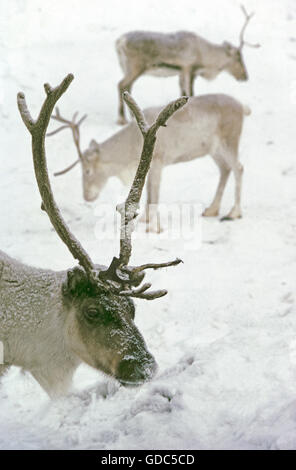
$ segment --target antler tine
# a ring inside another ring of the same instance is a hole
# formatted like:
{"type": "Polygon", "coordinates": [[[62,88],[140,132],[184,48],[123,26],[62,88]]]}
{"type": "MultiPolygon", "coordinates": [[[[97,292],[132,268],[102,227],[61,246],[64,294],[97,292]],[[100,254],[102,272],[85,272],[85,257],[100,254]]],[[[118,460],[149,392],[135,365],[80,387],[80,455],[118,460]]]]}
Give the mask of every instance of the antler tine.
{"type": "MultiPolygon", "coordinates": [[[[128,294],[129,296],[130,297],[139,298],[147,300],[153,300],[164,296],[169,292],[166,290],[158,290],[156,291],[152,291],[145,293],[140,293],[138,294],[132,291],[128,294]]],[[[124,294],[119,294],[122,295],[124,294]]]]}
{"type": "Polygon", "coordinates": [[[150,268],[157,269],[171,266],[179,264],[181,260],[177,259],[171,262],[155,264],[147,264],[132,268],[128,266],[132,249],[131,238],[134,227],[134,220],[138,214],[139,203],[142,193],[146,178],[151,162],[155,145],[157,132],[161,126],[165,127],[168,119],[179,109],[187,103],[189,97],[182,97],[170,103],[162,110],[154,123],[149,127],[143,112],[132,97],[128,92],[124,92],[123,97],[125,101],[130,108],[135,117],[140,130],[143,136],[143,146],[140,161],[133,182],[126,200],[124,204],[119,204],[116,209],[120,213],[121,217],[120,251],[119,258],[113,258],[109,268],[99,273],[99,278],[117,283],[120,287],[116,290],[119,295],[126,295],[151,300],[166,295],[167,291],[165,290],[146,292],[151,285],[145,284],[137,289],[131,289],[132,284],[137,286],[143,279],[144,275],[143,271],[150,268]]]}
{"type": "Polygon", "coordinates": [[[146,264],[133,268],[133,273],[138,273],[144,270],[149,269],[153,269],[155,270],[161,268],[168,267],[172,266],[177,265],[184,262],[180,259],[178,258],[173,261],[164,263],[153,264],[153,263],[146,264]]]}
{"type": "Polygon", "coordinates": [[[60,112],[58,107],[56,107],[55,110],[56,114],[51,116],[51,119],[53,119],[66,124],[69,125],[71,125],[71,121],[68,120],[64,118],[60,115],[60,112]]]}
{"type": "Polygon", "coordinates": [[[72,123],[75,124],[75,121],[78,114],[78,111],[76,111],[73,115],[72,119],[72,123]]]}
{"type": "MultiPolygon", "coordinates": [[[[119,258],[113,258],[109,268],[98,273],[94,264],[89,256],[67,226],[55,202],[50,184],[46,162],[45,139],[46,132],[55,104],[67,89],[74,77],[70,74],[55,88],[51,88],[48,84],[44,85],[46,97],[37,120],[33,119],[28,109],[24,93],[18,93],[17,101],[19,110],[23,121],[32,136],[32,148],[35,174],[42,201],[42,206],[47,213],[54,228],[73,256],[84,269],[89,279],[101,288],[119,295],[134,297],[150,300],[158,298],[167,294],[167,290],[160,290],[147,292],[151,286],[151,283],[144,284],[137,289],[131,287],[140,285],[144,276],[143,270],[150,268],[156,269],[178,264],[182,261],[176,260],[168,263],[146,264],[133,268],[127,266],[131,255],[131,236],[133,228],[131,223],[137,214],[137,209],[151,161],[156,138],[156,134],[160,126],[165,126],[166,122],[173,113],[186,104],[188,97],[182,97],[166,106],[153,124],[149,127],[140,109],[127,91],[124,97],[131,109],[135,111],[136,119],[141,119],[140,128],[144,138],[143,148],[139,165],[131,188],[125,203],[117,208],[120,212],[122,219],[120,250],[119,258]]],[[[62,119],[57,108],[55,117],[62,119]]]]}
{"type": "Polygon", "coordinates": [[[125,203],[117,206],[117,210],[121,215],[122,220],[121,229],[120,252],[119,258],[122,265],[128,265],[131,254],[131,236],[133,229],[133,221],[137,215],[139,204],[146,178],[152,159],[156,138],[156,134],[161,126],[165,126],[166,122],[172,115],[175,112],[187,103],[189,97],[182,97],[168,104],[161,112],[154,123],[149,128],[144,115],[135,101],[128,92],[124,92],[123,97],[125,101],[135,116],[144,139],[141,157],[133,182],[125,203]]]}
{"type": "Polygon", "coordinates": [[[47,213],[54,228],[73,256],[85,270],[89,278],[93,279],[95,267],[89,256],[69,229],[66,224],[55,202],[49,179],[46,161],[45,144],[45,136],[46,132],[54,106],[58,100],[65,92],[74,78],[70,73],[56,88],[52,88],[47,84],[45,84],[46,97],[37,120],[35,122],[30,114],[26,102],[24,93],[19,93],[17,98],[18,106],[22,119],[32,136],[32,146],[34,166],[36,178],[44,208],[47,213]]]}
{"type": "Polygon", "coordinates": [[[80,126],[83,121],[87,118],[87,114],[86,114],[82,116],[76,124],[76,126],[80,126]]]}
{"type": "Polygon", "coordinates": [[[46,134],[47,137],[54,135],[65,129],[69,127],[68,125],[64,125],[60,127],[53,131],[46,134]]]}
{"type": "Polygon", "coordinates": [[[119,292],[121,296],[127,296],[136,298],[140,298],[148,300],[152,300],[158,298],[159,298],[167,294],[167,290],[161,290],[146,292],[151,286],[151,283],[144,283],[140,288],[123,291],[119,292]]]}
{"type": "MultiPolygon", "coordinates": [[[[64,118],[61,115],[58,107],[56,107],[56,114],[52,116],[52,120],[53,119],[60,122],[64,124],[64,125],[49,133],[47,133],[47,136],[52,136],[63,130],[67,128],[71,129],[74,142],[79,158],[79,159],[83,159],[83,155],[80,146],[80,131],[79,127],[84,120],[85,120],[87,116],[86,114],[79,119],[78,122],[75,122],[78,115],[78,111],[75,112],[73,116],[71,121],[64,118]]],[[[75,162],[63,170],[55,173],[55,176],[58,176],[64,174],[69,171],[75,166],[77,162],[75,162]]]]}
{"type": "Polygon", "coordinates": [[[144,283],[140,288],[132,290],[121,291],[119,295],[130,296],[133,294],[140,294],[144,292],[150,288],[152,284],[150,283],[144,283]]]}
{"type": "Polygon", "coordinates": [[[73,168],[79,163],[80,163],[80,158],[78,159],[70,165],[63,170],[54,173],[54,176],[59,176],[64,174],[68,172],[73,168]]]}
{"type": "Polygon", "coordinates": [[[255,13],[253,12],[249,14],[248,14],[246,9],[244,5],[241,4],[241,9],[245,17],[245,22],[241,30],[240,35],[240,40],[239,49],[242,50],[243,46],[246,45],[250,47],[256,48],[260,47],[260,44],[256,43],[257,44],[252,44],[245,41],[244,40],[244,34],[247,26],[249,22],[254,15],[255,13]]]}

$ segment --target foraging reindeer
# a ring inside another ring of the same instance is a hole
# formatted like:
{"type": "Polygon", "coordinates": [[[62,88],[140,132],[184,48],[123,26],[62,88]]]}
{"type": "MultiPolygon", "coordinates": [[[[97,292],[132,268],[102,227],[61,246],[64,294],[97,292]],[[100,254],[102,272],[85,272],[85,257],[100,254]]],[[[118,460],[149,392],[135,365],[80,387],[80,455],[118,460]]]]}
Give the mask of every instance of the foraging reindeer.
{"type": "Polygon", "coordinates": [[[10,365],[16,365],[30,372],[49,395],[54,397],[66,392],[70,386],[73,373],[82,361],[115,378],[123,385],[139,385],[153,377],[157,363],[147,348],[144,340],[134,323],[135,310],[132,298],[154,299],[167,294],[166,290],[150,291],[151,283],[141,284],[146,269],[151,268],[155,269],[178,264],[180,260],[159,264],[147,264],[136,267],[128,266],[131,253],[131,239],[132,227],[151,160],[157,131],[177,109],[186,103],[186,99],[180,99],[168,105],[160,114],[152,126],[148,126],[141,111],[131,97],[126,93],[125,100],[136,116],[144,139],[141,159],[126,202],[118,207],[122,220],[119,258],[114,257],[109,267],[94,265],[90,257],[70,231],[62,217],[54,200],[48,176],[44,143],[46,130],[55,104],[68,87],[74,76],[70,74],[54,89],[45,83],[46,98],[36,121],[30,116],[23,93],[18,93],[18,104],[21,116],[32,137],[34,168],[43,206],[54,228],[80,266],[64,272],[56,272],[34,268],[24,265],[0,252],[0,340],[4,345],[4,364],[0,366],[0,376],[10,365]]]}
{"type": "Polygon", "coordinates": [[[122,93],[126,90],[130,92],[134,82],[143,74],[163,76],[179,75],[181,95],[193,96],[194,79],[199,76],[212,81],[220,72],[225,71],[231,74],[236,80],[244,81],[248,79],[248,74],[243,60],[242,53],[243,46],[259,47],[258,43],[254,45],[244,42],[244,32],[253,14],[248,14],[243,6],[241,7],[245,16],[245,22],[240,33],[240,42],[238,47],[226,42],[220,45],[214,44],[191,32],[183,31],[172,33],[164,33],[140,31],[133,31],[122,35],[116,42],[116,48],[119,60],[124,76],[118,85],[119,95],[119,113],[118,124],[126,124],[126,120],[122,93]]]}
{"type": "MultiPolygon", "coordinates": [[[[222,197],[230,172],[233,171],[235,179],[235,204],[227,216],[222,220],[232,220],[242,216],[240,201],[243,168],[238,159],[239,144],[244,116],[250,114],[250,109],[244,106],[232,97],[221,94],[213,94],[189,98],[187,104],[173,115],[167,124],[166,129],[160,129],[155,147],[153,159],[147,182],[147,207],[146,214],[150,213],[150,220],[147,229],[156,231],[160,228],[157,219],[157,209],[162,171],[165,166],[176,163],[189,161],[210,154],[220,171],[220,178],[217,190],[212,203],[204,212],[203,216],[218,216],[222,197]]],[[[91,141],[87,150],[82,153],[79,143],[79,124],[81,120],[76,124],[74,119],[70,121],[62,118],[58,109],[54,118],[64,125],[47,135],[52,135],[67,127],[72,129],[79,158],[66,169],[54,174],[61,175],[68,171],[81,161],[82,167],[83,191],[85,200],[89,201],[96,200],[110,176],[118,176],[124,184],[130,184],[131,179],[137,165],[137,156],[141,147],[141,134],[135,121],[130,123],[118,132],[102,143],[98,144],[95,140],[91,141]]],[[[157,107],[144,110],[145,116],[148,122],[153,122],[161,109],[157,107]]]]}

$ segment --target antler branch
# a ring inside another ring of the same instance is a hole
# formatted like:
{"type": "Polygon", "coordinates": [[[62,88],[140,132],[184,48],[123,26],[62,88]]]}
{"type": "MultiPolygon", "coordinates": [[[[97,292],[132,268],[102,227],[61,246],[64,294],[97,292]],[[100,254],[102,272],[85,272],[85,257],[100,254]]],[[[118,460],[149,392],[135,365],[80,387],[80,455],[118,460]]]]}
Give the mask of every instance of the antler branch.
{"type": "Polygon", "coordinates": [[[70,165],[63,170],[59,171],[54,173],[54,176],[59,176],[64,174],[71,170],[73,168],[80,162],[80,158],[78,159],[70,165]]]}
{"type": "Polygon", "coordinates": [[[125,203],[116,207],[121,216],[122,220],[121,229],[120,252],[119,258],[122,265],[128,265],[131,254],[131,234],[133,230],[133,221],[138,214],[139,203],[142,193],[146,178],[152,159],[156,138],[156,133],[161,126],[165,126],[166,122],[172,115],[175,112],[187,103],[189,97],[182,97],[167,105],[161,112],[154,123],[149,128],[143,113],[128,92],[124,92],[123,97],[132,112],[135,112],[135,116],[144,138],[142,153],[135,177],[125,203]]]}
{"type": "Polygon", "coordinates": [[[249,22],[254,15],[255,13],[253,12],[249,14],[247,12],[243,4],[241,7],[243,13],[245,17],[245,22],[240,33],[240,40],[239,49],[242,50],[243,46],[246,45],[250,47],[256,48],[260,47],[260,43],[252,44],[245,41],[244,40],[244,34],[247,26],[249,22]]]}
{"type": "Polygon", "coordinates": [[[35,174],[44,208],[47,213],[54,228],[73,256],[85,270],[90,277],[93,275],[94,265],[86,252],[75,237],[68,228],[56,204],[53,195],[49,179],[46,161],[45,144],[45,138],[46,132],[52,112],[57,101],[68,88],[74,77],[71,73],[56,88],[52,88],[47,84],[44,85],[45,91],[47,95],[42,107],[39,116],[35,122],[30,114],[26,102],[24,93],[18,93],[17,100],[19,109],[22,119],[32,136],[32,146],[35,174]]]}
{"type": "MultiPolygon", "coordinates": [[[[108,278],[122,286],[139,285],[144,276],[143,270],[151,268],[156,269],[180,264],[181,260],[177,259],[171,262],[156,264],[147,264],[137,267],[132,268],[128,266],[131,255],[132,248],[131,239],[134,228],[134,221],[138,214],[139,204],[148,171],[150,167],[156,140],[156,135],[159,128],[166,125],[167,120],[179,109],[187,103],[189,97],[182,97],[170,103],[162,110],[154,123],[149,127],[143,112],[128,92],[124,92],[123,97],[125,101],[135,116],[137,122],[143,137],[143,146],[140,161],[130,190],[125,203],[118,205],[117,210],[121,216],[120,253],[118,258],[114,258],[108,270],[100,273],[99,277],[106,279],[108,278]]],[[[149,283],[137,289],[120,289],[120,295],[126,295],[151,300],[166,295],[167,291],[162,290],[146,292],[150,287],[149,283]]]]}
{"type": "MultiPolygon", "coordinates": [[[[170,262],[156,264],[152,263],[134,267],[127,266],[131,255],[131,237],[133,229],[133,221],[137,215],[138,208],[147,173],[149,169],[156,139],[156,134],[160,126],[165,126],[166,122],[173,113],[186,104],[188,97],[183,97],[171,103],[162,110],[154,124],[149,127],[141,110],[129,94],[125,93],[124,98],[135,114],[140,129],[144,139],[141,157],[135,177],[126,201],[117,207],[122,219],[121,229],[120,252],[119,258],[114,257],[108,269],[104,271],[97,272],[94,264],[86,252],[68,228],[55,202],[50,184],[46,162],[45,143],[46,132],[52,112],[57,101],[67,89],[74,77],[70,74],[55,88],[51,88],[49,84],[44,85],[46,97],[37,120],[34,121],[28,109],[24,94],[19,92],[17,99],[19,111],[24,122],[32,136],[32,144],[34,167],[36,178],[42,201],[42,207],[47,213],[54,228],[73,256],[85,270],[90,281],[105,291],[110,291],[118,295],[135,297],[150,300],[166,295],[167,290],[148,291],[152,285],[148,283],[140,285],[144,277],[144,269],[157,269],[179,264],[181,260],[177,259],[170,262]]],[[[74,114],[72,121],[68,121],[61,117],[57,107],[54,118],[65,124],[53,133],[58,132],[68,126],[79,126],[85,117],[81,118],[76,124],[77,113],[74,114]]]]}
{"type": "Polygon", "coordinates": [[[76,123],[76,119],[78,115],[77,110],[74,114],[71,121],[64,118],[61,115],[58,107],[56,107],[56,114],[50,117],[59,122],[64,124],[53,131],[46,134],[48,136],[52,136],[67,128],[71,129],[74,142],[79,158],[73,163],[63,170],[54,173],[54,176],[58,176],[66,173],[76,166],[83,157],[83,155],[80,146],[80,131],[79,127],[82,123],[87,117],[87,114],[83,115],[76,123]]]}
{"type": "Polygon", "coordinates": [[[144,138],[149,128],[148,123],[147,125],[146,119],[143,112],[138,105],[131,95],[126,91],[123,93],[123,97],[125,101],[131,110],[135,117],[140,130],[144,138]]]}

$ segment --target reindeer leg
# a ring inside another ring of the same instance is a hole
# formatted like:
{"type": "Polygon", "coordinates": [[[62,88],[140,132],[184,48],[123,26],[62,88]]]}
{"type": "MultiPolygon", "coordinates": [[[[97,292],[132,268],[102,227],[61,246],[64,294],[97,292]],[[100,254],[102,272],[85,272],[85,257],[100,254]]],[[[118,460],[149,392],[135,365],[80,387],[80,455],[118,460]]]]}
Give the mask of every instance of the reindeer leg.
{"type": "Polygon", "coordinates": [[[119,115],[117,123],[121,125],[123,125],[127,123],[128,122],[125,115],[125,110],[123,98],[123,92],[126,91],[130,92],[133,84],[136,80],[143,72],[142,70],[129,75],[127,75],[118,83],[119,101],[119,115]]]}
{"type": "Polygon", "coordinates": [[[190,76],[189,89],[189,96],[194,96],[194,86],[195,74],[193,70],[193,68],[190,72],[190,76]]]}
{"type": "Polygon", "coordinates": [[[190,86],[191,80],[191,76],[192,72],[191,69],[186,68],[182,68],[180,72],[179,79],[180,88],[181,92],[181,96],[192,96],[191,91],[191,84],[190,86]]]}
{"type": "Polygon", "coordinates": [[[229,177],[230,173],[230,168],[220,159],[216,156],[214,160],[218,166],[220,171],[220,177],[216,193],[212,202],[210,206],[203,211],[203,216],[212,217],[218,216],[221,202],[225,187],[229,177]]]}
{"type": "Polygon", "coordinates": [[[1,377],[4,376],[4,375],[8,369],[9,369],[10,365],[6,365],[2,364],[0,366],[0,379],[1,381],[1,377]]]}
{"type": "Polygon", "coordinates": [[[237,154],[229,153],[227,156],[227,161],[232,170],[234,174],[235,182],[235,203],[232,209],[229,214],[221,219],[221,221],[228,220],[233,220],[237,218],[242,218],[241,203],[241,188],[242,184],[243,166],[238,160],[237,154]]]}

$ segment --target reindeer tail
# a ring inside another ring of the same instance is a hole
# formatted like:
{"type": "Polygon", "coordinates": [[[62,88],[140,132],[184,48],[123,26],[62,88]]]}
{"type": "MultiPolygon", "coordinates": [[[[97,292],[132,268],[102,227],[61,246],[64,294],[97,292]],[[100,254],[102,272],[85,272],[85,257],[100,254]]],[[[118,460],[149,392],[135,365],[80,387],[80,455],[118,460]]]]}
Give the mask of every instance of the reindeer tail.
{"type": "Polygon", "coordinates": [[[244,115],[249,116],[251,113],[252,112],[250,107],[246,105],[243,105],[243,109],[244,115]]]}

